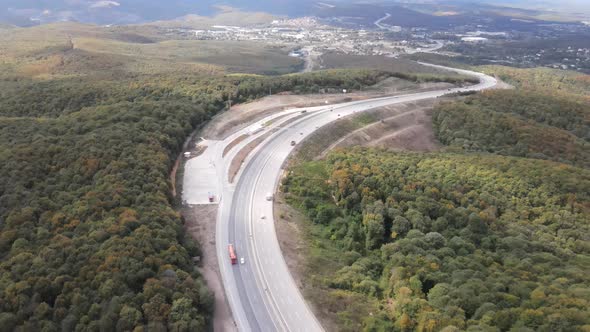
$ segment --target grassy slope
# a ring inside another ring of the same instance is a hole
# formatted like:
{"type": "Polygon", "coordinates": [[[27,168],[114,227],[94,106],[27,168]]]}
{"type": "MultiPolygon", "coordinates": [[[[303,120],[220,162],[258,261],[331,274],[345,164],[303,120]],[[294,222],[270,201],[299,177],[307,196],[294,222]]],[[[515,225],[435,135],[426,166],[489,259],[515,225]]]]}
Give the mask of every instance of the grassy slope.
{"type": "Polygon", "coordinates": [[[134,58],[169,59],[186,63],[204,63],[216,65],[226,68],[228,71],[246,73],[270,73],[283,74],[296,71],[301,64],[300,60],[287,56],[289,50],[278,47],[271,47],[263,43],[231,41],[181,41],[177,40],[148,44],[135,44],[118,41],[107,41],[99,39],[85,38],[80,38],[73,41],[76,49],[99,53],[103,52],[123,55],[134,58]]]}
{"type": "MultiPolygon", "coordinates": [[[[200,73],[205,66],[218,67],[233,72],[284,74],[295,71],[301,66],[301,61],[288,56],[288,50],[255,43],[224,41],[203,41],[169,40],[158,29],[151,26],[140,26],[107,28],[71,23],[58,23],[25,29],[13,29],[6,33],[0,35],[0,63],[7,67],[30,63],[37,67],[53,67],[62,65],[63,57],[71,55],[71,51],[93,58],[86,62],[94,66],[104,61],[106,66],[126,65],[126,69],[136,68],[136,72],[143,73],[149,70],[162,71],[167,69],[186,72],[195,69],[200,73]],[[108,56],[101,57],[101,53],[108,56]]],[[[34,68],[29,71],[43,73],[42,68],[34,68]]]]}

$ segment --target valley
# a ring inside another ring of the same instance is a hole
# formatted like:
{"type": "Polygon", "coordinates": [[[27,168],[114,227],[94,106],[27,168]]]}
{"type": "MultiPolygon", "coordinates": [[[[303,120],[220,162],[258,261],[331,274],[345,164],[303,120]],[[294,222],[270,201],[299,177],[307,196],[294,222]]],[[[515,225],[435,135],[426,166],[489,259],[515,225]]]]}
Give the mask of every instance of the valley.
{"type": "Polygon", "coordinates": [[[546,3],[455,2],[451,0],[355,3],[346,1],[218,2],[59,1],[53,2],[0,0],[0,163],[0,331],[585,331],[590,325],[588,283],[590,124],[588,25],[583,14],[551,10],[546,3]]]}

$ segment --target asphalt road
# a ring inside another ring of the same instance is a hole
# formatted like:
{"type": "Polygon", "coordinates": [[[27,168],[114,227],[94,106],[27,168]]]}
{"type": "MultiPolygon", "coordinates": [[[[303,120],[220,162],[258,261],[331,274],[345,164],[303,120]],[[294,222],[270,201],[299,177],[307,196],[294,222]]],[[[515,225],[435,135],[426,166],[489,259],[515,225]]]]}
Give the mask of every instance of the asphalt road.
{"type": "MultiPolygon", "coordinates": [[[[290,273],[282,255],[275,231],[272,202],[266,199],[267,193],[275,193],[282,171],[282,166],[293,149],[290,141],[300,142],[320,127],[355,113],[389,105],[438,97],[449,93],[484,90],[495,86],[497,82],[492,77],[477,73],[452,69],[459,73],[477,76],[482,82],[471,87],[418,93],[309,108],[304,115],[300,109],[287,110],[273,115],[235,133],[224,141],[216,142],[223,147],[242,134],[258,132],[236,146],[224,158],[219,152],[212,163],[216,169],[222,191],[219,195],[220,205],[216,231],[217,254],[225,290],[237,327],[241,331],[323,331],[322,327],[308,307],[290,273]],[[233,184],[228,182],[227,175],[231,161],[243,146],[269,131],[273,131],[246,159],[233,184]],[[238,264],[231,265],[227,246],[231,243],[236,247],[238,264]],[[280,118],[268,126],[273,118],[280,118]],[[246,262],[240,265],[241,257],[246,262]]],[[[444,69],[450,69],[440,66],[428,65],[444,69]]]]}

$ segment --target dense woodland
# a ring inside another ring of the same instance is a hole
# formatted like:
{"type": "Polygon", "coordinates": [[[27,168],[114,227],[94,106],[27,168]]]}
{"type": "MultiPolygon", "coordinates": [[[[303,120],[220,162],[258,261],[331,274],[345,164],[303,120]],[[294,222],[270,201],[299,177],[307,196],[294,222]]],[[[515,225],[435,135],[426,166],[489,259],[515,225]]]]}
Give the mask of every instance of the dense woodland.
{"type": "MultiPolygon", "coordinates": [[[[302,75],[266,76],[228,74],[227,68],[243,68],[241,55],[213,60],[220,45],[203,45],[171,42],[160,45],[142,45],[164,41],[164,36],[133,29],[133,38],[120,38],[126,33],[82,25],[58,24],[28,29],[12,29],[0,36],[0,331],[201,331],[210,325],[213,297],[195,268],[193,257],[200,255],[199,245],[184,233],[182,216],[173,209],[168,180],[170,169],[188,135],[229,104],[283,91],[299,93],[359,88],[393,76],[415,81],[468,82],[464,77],[362,70],[336,70],[302,75]],[[196,61],[191,54],[202,47],[208,49],[196,61]]],[[[336,153],[327,160],[301,165],[284,184],[292,202],[300,206],[314,222],[316,266],[320,274],[314,276],[325,310],[336,312],[345,330],[437,330],[444,326],[477,329],[580,330],[588,321],[588,213],[589,171],[572,165],[587,165],[585,157],[588,122],[581,104],[589,81],[568,74],[557,85],[576,100],[546,99],[542,103],[569,110],[539,114],[535,110],[515,107],[521,95],[482,95],[444,106],[450,115],[457,108],[473,109],[473,116],[462,121],[470,126],[480,125],[482,112],[497,112],[498,128],[505,126],[502,116],[519,125],[506,129],[531,146],[538,144],[520,132],[520,120],[535,128],[525,133],[534,137],[536,126],[545,126],[562,135],[576,136],[572,151],[542,151],[544,158],[566,162],[570,165],[509,157],[446,155],[394,155],[371,150],[336,153]],[[498,100],[515,109],[507,110],[494,107],[498,100]]],[[[447,117],[448,143],[463,150],[504,153],[505,142],[469,135],[456,139],[457,118],[447,117]]],[[[539,77],[500,67],[486,68],[520,86],[533,86],[539,77]]],[[[258,50],[271,58],[264,72],[282,72],[292,67],[276,50],[258,50]]],[[[549,80],[546,92],[558,83],[549,80]]]]}
{"type": "Polygon", "coordinates": [[[383,151],[356,149],[332,153],[326,160],[305,163],[294,167],[293,172],[282,184],[291,203],[301,207],[312,222],[309,274],[315,288],[310,296],[321,311],[334,316],[342,330],[351,331],[459,331],[583,331],[590,325],[590,295],[588,291],[590,260],[590,174],[589,170],[547,161],[488,155],[424,154],[395,154],[383,151]]]}
{"type": "MultiPolygon", "coordinates": [[[[188,135],[228,104],[247,101],[267,94],[288,91],[296,93],[335,89],[356,89],[400,74],[371,70],[334,70],[310,74],[277,76],[246,75],[226,72],[226,67],[190,61],[188,57],[164,59],[162,54],[152,57],[144,51],[136,56],[101,52],[114,44],[124,50],[145,49],[131,43],[124,45],[106,30],[84,25],[57,24],[29,29],[16,29],[1,36],[0,51],[0,331],[202,331],[209,327],[212,315],[212,295],[197,271],[193,258],[201,255],[199,247],[185,232],[181,215],[173,209],[168,179],[172,165],[188,135]]],[[[191,52],[184,43],[169,42],[167,52],[191,52]]]]}
{"type": "Polygon", "coordinates": [[[77,112],[85,107],[111,104],[123,101],[133,103],[146,101],[175,100],[202,105],[208,109],[217,109],[224,106],[223,102],[229,100],[236,102],[242,102],[268,95],[270,93],[289,91],[301,93],[316,92],[326,87],[354,89],[373,84],[386,78],[402,74],[382,72],[373,70],[332,70],[301,75],[269,76],[245,75],[181,75],[177,74],[157,75],[135,75],[131,77],[100,78],[94,77],[72,77],[47,80],[24,78],[11,78],[0,79],[0,110],[3,117],[57,117],[77,112]]]}
{"type": "Polygon", "coordinates": [[[576,101],[566,97],[548,96],[534,91],[520,90],[505,90],[480,93],[463,100],[440,105],[434,110],[433,121],[436,136],[443,144],[469,151],[478,151],[525,157],[553,160],[590,168],[590,102],[576,101]]]}
{"type": "Polygon", "coordinates": [[[350,149],[332,152],[325,160],[313,161],[313,157],[296,159],[282,187],[288,201],[302,211],[309,219],[303,225],[307,245],[305,271],[309,286],[304,290],[321,315],[343,331],[587,331],[590,327],[590,276],[590,135],[590,93],[589,76],[571,72],[546,69],[519,69],[489,65],[478,69],[498,76],[513,85],[515,89],[483,92],[440,104],[433,111],[433,127],[436,138],[445,146],[441,152],[429,154],[395,153],[379,150],[350,149]]]}

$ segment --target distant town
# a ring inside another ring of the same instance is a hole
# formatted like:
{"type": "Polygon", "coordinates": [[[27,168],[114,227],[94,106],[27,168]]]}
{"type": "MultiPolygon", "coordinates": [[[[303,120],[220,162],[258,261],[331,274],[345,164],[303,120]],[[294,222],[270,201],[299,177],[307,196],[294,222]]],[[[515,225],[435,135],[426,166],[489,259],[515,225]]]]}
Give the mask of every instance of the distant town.
{"type": "Polygon", "coordinates": [[[321,19],[314,17],[276,20],[266,25],[244,27],[240,26],[216,25],[207,29],[169,28],[167,33],[181,36],[187,39],[205,40],[260,41],[275,45],[288,46],[292,48],[291,56],[304,58],[334,52],[350,55],[382,56],[395,58],[405,55],[422,52],[435,53],[451,57],[469,56],[474,64],[500,64],[524,67],[541,66],[585,72],[590,72],[590,45],[574,39],[571,44],[567,43],[569,37],[590,34],[590,26],[583,24],[548,24],[533,33],[511,29],[503,31],[493,30],[486,26],[473,24],[451,28],[445,31],[424,27],[407,28],[383,23],[389,14],[374,22],[373,26],[358,26],[354,29],[348,24],[344,24],[344,18],[321,19]],[[551,41],[558,38],[562,41],[557,45],[551,41]]]}

